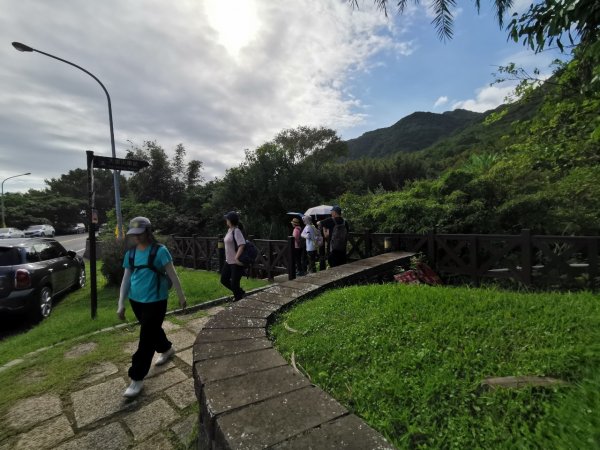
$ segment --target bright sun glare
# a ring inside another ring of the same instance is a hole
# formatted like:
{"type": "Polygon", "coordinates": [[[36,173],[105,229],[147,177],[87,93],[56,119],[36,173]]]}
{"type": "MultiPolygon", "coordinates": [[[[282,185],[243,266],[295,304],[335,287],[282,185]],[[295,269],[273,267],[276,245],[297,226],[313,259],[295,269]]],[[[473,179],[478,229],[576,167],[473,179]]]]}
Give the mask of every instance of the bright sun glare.
{"type": "Polygon", "coordinates": [[[234,57],[239,56],[241,49],[250,43],[255,36],[259,27],[259,22],[255,0],[239,0],[235,1],[213,0],[205,0],[205,6],[210,25],[218,32],[219,43],[224,46],[230,55],[234,57]]]}

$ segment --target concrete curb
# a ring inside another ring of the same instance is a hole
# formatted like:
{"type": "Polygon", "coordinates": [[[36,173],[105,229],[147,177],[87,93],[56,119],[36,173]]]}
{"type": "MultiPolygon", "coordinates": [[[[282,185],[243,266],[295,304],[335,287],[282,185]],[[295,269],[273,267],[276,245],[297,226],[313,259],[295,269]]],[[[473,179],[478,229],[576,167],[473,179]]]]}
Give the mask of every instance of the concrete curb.
{"type": "Polygon", "coordinates": [[[400,263],[407,263],[413,253],[388,253],[293,280],[276,284],[233,304],[210,319],[198,335],[193,348],[193,372],[196,395],[201,408],[198,442],[198,449],[212,449],[266,448],[279,449],[333,448],[390,450],[394,448],[385,438],[311,382],[303,374],[291,367],[273,347],[267,333],[267,327],[282,310],[328,289],[350,284],[371,278],[391,269],[400,263]]]}

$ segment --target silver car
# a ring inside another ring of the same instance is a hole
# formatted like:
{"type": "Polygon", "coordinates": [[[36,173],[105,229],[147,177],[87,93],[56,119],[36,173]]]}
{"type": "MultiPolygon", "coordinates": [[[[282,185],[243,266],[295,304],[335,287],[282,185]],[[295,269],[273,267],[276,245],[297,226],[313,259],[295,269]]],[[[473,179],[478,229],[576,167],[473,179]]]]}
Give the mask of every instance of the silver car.
{"type": "Polygon", "coordinates": [[[23,231],[16,228],[9,227],[7,228],[0,228],[0,239],[7,238],[19,238],[24,237],[24,233],[23,231]]]}
{"type": "Polygon", "coordinates": [[[24,232],[24,237],[54,237],[55,233],[54,226],[42,224],[44,225],[32,225],[27,228],[24,232]]]}

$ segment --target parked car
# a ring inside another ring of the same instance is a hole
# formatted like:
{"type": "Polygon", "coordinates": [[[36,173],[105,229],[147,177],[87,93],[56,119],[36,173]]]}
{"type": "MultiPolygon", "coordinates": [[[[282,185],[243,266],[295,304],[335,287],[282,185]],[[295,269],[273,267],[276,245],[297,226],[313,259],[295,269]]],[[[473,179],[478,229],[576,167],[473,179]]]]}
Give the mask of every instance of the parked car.
{"type": "Polygon", "coordinates": [[[46,238],[7,239],[0,241],[0,314],[26,312],[37,318],[45,318],[51,313],[56,296],[67,291],[82,288],[86,282],[85,264],[83,259],[72,251],[67,251],[57,240],[46,238]]]}
{"type": "Polygon", "coordinates": [[[76,234],[80,234],[85,233],[86,229],[85,224],[81,223],[78,223],[68,228],[68,232],[71,233],[76,234]]]}
{"type": "Polygon", "coordinates": [[[23,231],[16,228],[8,227],[10,228],[0,228],[0,239],[11,238],[17,238],[24,237],[24,233],[23,231]]]}
{"type": "Polygon", "coordinates": [[[55,237],[55,230],[53,226],[43,224],[45,225],[32,225],[27,228],[24,232],[25,237],[55,237]]]}

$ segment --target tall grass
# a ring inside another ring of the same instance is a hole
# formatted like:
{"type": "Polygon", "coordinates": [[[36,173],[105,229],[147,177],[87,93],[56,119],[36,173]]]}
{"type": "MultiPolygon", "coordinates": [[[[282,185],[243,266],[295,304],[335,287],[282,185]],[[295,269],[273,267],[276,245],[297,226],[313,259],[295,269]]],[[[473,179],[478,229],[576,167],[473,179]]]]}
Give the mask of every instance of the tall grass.
{"type": "Polygon", "coordinates": [[[590,293],[566,294],[525,294],[487,289],[452,288],[392,285],[343,288],[328,293],[298,306],[284,315],[272,329],[278,348],[288,359],[294,351],[296,360],[315,382],[385,435],[399,448],[600,448],[600,301],[590,293]],[[480,386],[485,376],[542,375],[557,377],[570,383],[564,387],[490,391],[480,386]]]}

